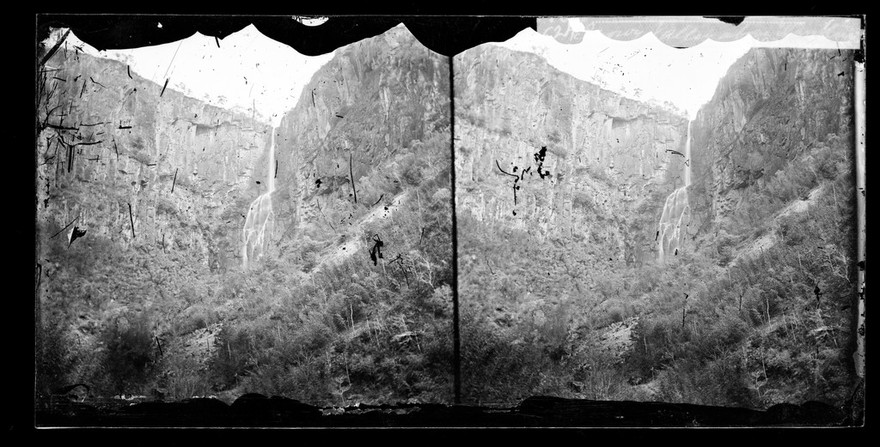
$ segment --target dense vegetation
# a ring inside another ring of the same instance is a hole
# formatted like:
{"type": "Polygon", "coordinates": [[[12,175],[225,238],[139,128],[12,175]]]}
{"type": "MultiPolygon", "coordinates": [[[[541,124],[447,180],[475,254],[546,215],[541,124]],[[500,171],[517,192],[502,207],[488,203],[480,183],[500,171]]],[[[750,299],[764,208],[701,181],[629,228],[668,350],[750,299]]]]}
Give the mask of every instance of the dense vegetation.
{"type": "Polygon", "coordinates": [[[746,207],[738,212],[731,232],[708,240],[697,252],[684,252],[662,264],[652,263],[620,269],[589,268],[598,240],[562,245],[512,227],[498,231],[495,223],[482,223],[468,213],[459,213],[462,286],[465,397],[471,402],[508,404],[534,394],[618,400],[650,400],[764,408],[777,403],[817,400],[837,405],[847,402],[852,386],[851,308],[855,296],[854,247],[854,180],[849,135],[834,136],[787,165],[759,187],[750,188],[746,207]],[[795,211],[785,208],[797,200],[807,199],[811,190],[816,193],[805,208],[795,211]],[[751,249],[761,237],[777,241],[763,249],[751,249]],[[589,289],[581,284],[592,277],[597,285],[589,289]],[[613,341],[622,328],[629,328],[622,340],[613,341]]]}
{"type": "Polygon", "coordinates": [[[63,385],[86,382],[96,396],[139,395],[177,399],[206,395],[237,395],[247,392],[282,395],[321,405],[410,401],[451,402],[451,290],[452,283],[451,198],[449,190],[448,139],[436,138],[414,143],[402,173],[408,195],[391,217],[362,223],[361,234],[350,235],[365,240],[364,248],[335,264],[316,266],[316,253],[303,246],[299,257],[280,261],[270,258],[251,269],[216,274],[192,259],[192,253],[145,245],[125,249],[99,237],[85,237],[69,245],[65,234],[49,238],[61,228],[41,227],[44,255],[47,292],[41,295],[42,336],[39,345],[38,391],[44,396],[63,385]],[[383,257],[374,265],[368,253],[375,233],[384,240],[383,257]]]}

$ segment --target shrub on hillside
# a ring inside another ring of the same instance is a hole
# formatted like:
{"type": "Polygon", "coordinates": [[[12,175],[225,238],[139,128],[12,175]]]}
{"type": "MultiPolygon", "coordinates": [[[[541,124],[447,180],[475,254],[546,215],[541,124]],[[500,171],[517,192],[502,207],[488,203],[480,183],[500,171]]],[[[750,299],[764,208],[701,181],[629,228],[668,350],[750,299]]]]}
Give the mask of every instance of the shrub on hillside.
{"type": "Polygon", "coordinates": [[[750,390],[748,376],[742,366],[740,359],[733,355],[728,355],[716,361],[704,363],[691,359],[681,359],[659,374],[659,399],[666,402],[687,403],[707,405],[744,407],[755,407],[754,395],[750,390]]]}
{"type": "Polygon", "coordinates": [[[215,311],[209,307],[203,304],[196,304],[187,308],[176,317],[172,324],[175,335],[183,335],[188,334],[198,329],[204,328],[217,321],[217,316],[215,311]]]}
{"type": "Polygon", "coordinates": [[[150,377],[155,348],[153,335],[150,329],[150,320],[145,312],[131,313],[117,319],[101,333],[101,341],[105,348],[101,369],[103,373],[105,384],[113,393],[120,394],[141,393],[142,387],[150,377]]]}
{"type": "Polygon", "coordinates": [[[60,321],[51,321],[40,328],[39,341],[37,348],[37,364],[36,368],[37,394],[47,395],[59,387],[69,385],[67,377],[69,372],[73,366],[70,350],[71,343],[60,321]]]}
{"type": "Polygon", "coordinates": [[[465,313],[462,318],[461,340],[462,361],[461,365],[463,394],[466,401],[477,403],[516,403],[536,393],[546,372],[550,370],[550,360],[541,347],[536,344],[514,339],[509,335],[498,333],[465,313]]]}
{"type": "Polygon", "coordinates": [[[228,323],[222,329],[215,339],[216,349],[215,355],[210,362],[210,370],[214,382],[225,388],[233,387],[240,377],[244,375],[250,353],[250,341],[246,332],[238,329],[235,325],[228,323]]]}

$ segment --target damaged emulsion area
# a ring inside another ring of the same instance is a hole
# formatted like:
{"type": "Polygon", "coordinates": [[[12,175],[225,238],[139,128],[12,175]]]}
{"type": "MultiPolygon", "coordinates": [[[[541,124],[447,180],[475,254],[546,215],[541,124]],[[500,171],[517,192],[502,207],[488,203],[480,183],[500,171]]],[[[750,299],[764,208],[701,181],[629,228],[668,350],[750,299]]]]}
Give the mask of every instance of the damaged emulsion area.
{"type": "MultiPolygon", "coordinates": [[[[514,198],[514,208],[517,204],[517,191],[521,188],[520,181],[522,181],[527,173],[532,176],[531,166],[521,170],[518,175],[506,172],[501,168],[500,164],[496,159],[496,165],[501,173],[514,178],[512,186],[514,198]]],[[[542,180],[549,176],[550,174],[549,170],[544,170],[543,165],[545,160],[547,149],[544,145],[539,151],[533,154],[535,162],[537,163],[536,172],[542,180]]],[[[513,166],[513,172],[515,173],[519,170],[519,166],[513,166]]],[[[512,210],[513,215],[516,215],[516,210],[512,210]]]]}

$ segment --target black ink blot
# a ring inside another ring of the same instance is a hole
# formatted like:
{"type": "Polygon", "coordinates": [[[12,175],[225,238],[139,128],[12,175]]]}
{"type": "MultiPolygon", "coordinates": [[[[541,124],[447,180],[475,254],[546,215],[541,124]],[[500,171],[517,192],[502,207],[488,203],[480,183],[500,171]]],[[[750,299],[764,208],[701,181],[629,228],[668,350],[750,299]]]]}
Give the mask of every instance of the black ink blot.
{"type": "Polygon", "coordinates": [[[85,235],[86,234],[86,230],[80,230],[78,226],[74,226],[74,227],[70,235],[68,247],[77,239],[85,235]]]}
{"type": "Polygon", "coordinates": [[[538,163],[537,170],[541,180],[550,175],[549,169],[542,172],[543,163],[545,159],[547,150],[546,146],[543,146],[539,152],[534,154],[535,161],[538,163]]]}
{"type": "Polygon", "coordinates": [[[377,258],[383,258],[383,255],[381,253],[381,247],[384,246],[384,242],[379,238],[378,233],[373,236],[374,246],[370,250],[369,254],[372,261],[374,262],[374,266],[377,265],[377,258]]]}

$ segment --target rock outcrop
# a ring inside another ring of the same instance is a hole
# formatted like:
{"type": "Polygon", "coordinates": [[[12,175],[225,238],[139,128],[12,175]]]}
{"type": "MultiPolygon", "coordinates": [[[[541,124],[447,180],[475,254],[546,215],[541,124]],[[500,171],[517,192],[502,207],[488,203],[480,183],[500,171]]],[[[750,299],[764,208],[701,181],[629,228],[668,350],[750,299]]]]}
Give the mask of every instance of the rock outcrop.
{"type": "MultiPolygon", "coordinates": [[[[274,237],[275,245],[288,245],[295,239],[314,242],[325,247],[336,242],[337,230],[354,224],[374,208],[390,205],[395,196],[406,192],[409,167],[419,162],[412,157],[433,139],[438,151],[448,151],[450,114],[449,101],[449,72],[446,58],[427,49],[404,27],[400,26],[376,37],[364,40],[340,49],[331,61],[317,72],[306,86],[296,107],[284,116],[276,137],[278,169],[273,203],[277,219],[274,237]]],[[[433,172],[450,171],[451,165],[424,168],[433,172]]]]}
{"type": "Polygon", "coordinates": [[[41,68],[39,126],[36,154],[38,193],[37,202],[38,230],[47,238],[76,218],[76,226],[87,229],[88,237],[100,237],[124,247],[147,245],[166,251],[186,251],[191,260],[217,272],[234,265],[247,206],[261,186],[252,181],[261,177],[258,162],[269,143],[270,127],[245,116],[212,106],[142,78],[121,63],[61,49],[41,68]]]}
{"type": "Polygon", "coordinates": [[[695,218],[688,230],[692,239],[701,235],[715,237],[719,231],[731,232],[734,211],[749,200],[749,191],[762,188],[791,161],[810,152],[815,147],[829,143],[829,138],[843,137],[853,126],[852,51],[787,49],[753,49],[732,65],[720,82],[713,99],[701,108],[693,124],[693,187],[689,193],[695,218]]]}
{"type": "Polygon", "coordinates": [[[675,154],[684,152],[687,121],[684,117],[626,98],[556,70],[538,56],[484,44],[455,57],[456,158],[457,202],[460,210],[471,212],[479,220],[538,232],[538,237],[564,243],[597,245],[596,256],[610,267],[646,262],[656,256],[655,231],[665,197],[683,182],[683,158],[675,154]]]}

